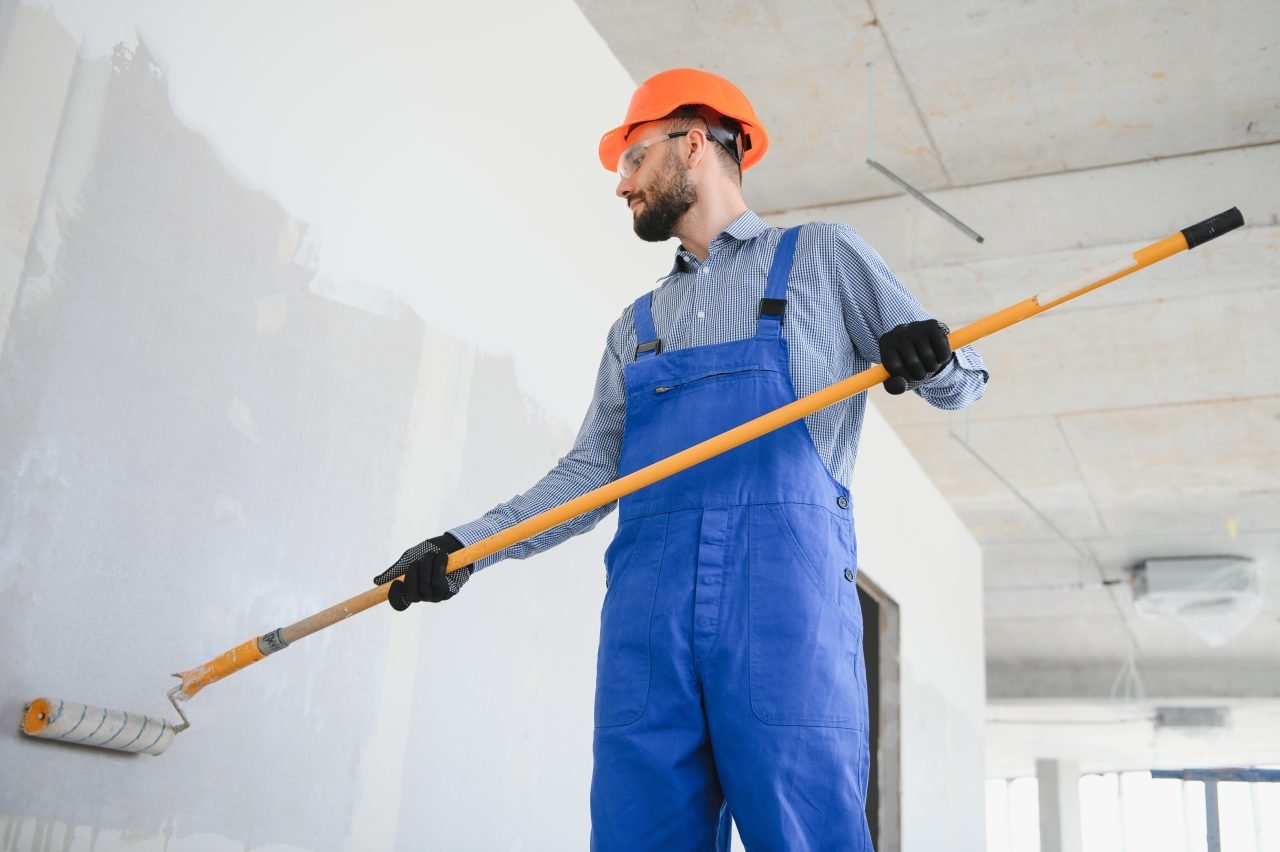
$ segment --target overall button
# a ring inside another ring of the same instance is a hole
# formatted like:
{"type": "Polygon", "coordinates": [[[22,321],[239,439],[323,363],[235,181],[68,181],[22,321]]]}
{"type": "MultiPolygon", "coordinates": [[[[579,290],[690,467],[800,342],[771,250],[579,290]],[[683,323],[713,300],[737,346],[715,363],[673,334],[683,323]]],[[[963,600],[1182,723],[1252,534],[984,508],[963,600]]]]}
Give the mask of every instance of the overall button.
{"type": "Polygon", "coordinates": [[[844,509],[848,509],[848,500],[843,496],[839,496],[836,501],[839,508],[844,509]]]}
{"type": "Polygon", "coordinates": [[[855,571],[851,568],[846,568],[844,572],[844,576],[847,581],[853,582],[855,579],[855,571]]]}

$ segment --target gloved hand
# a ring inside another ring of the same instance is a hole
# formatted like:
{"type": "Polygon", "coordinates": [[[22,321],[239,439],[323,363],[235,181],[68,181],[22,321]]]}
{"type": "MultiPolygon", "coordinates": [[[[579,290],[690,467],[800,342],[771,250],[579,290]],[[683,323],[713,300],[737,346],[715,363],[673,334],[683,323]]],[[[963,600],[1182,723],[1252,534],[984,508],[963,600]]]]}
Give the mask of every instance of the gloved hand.
{"type": "Polygon", "coordinates": [[[472,566],[468,565],[453,572],[446,572],[449,554],[463,548],[462,543],[451,534],[447,532],[427,540],[408,550],[388,569],[374,578],[374,583],[380,585],[396,579],[389,591],[388,599],[394,610],[403,611],[416,602],[441,602],[454,597],[472,573],[472,566]],[[404,580],[396,580],[403,575],[404,580]]]}
{"type": "Polygon", "coordinates": [[[882,364],[891,376],[884,383],[885,390],[892,394],[900,394],[917,386],[938,373],[951,360],[952,352],[948,338],[949,330],[945,324],[933,319],[927,319],[897,326],[880,337],[879,344],[882,364]]]}

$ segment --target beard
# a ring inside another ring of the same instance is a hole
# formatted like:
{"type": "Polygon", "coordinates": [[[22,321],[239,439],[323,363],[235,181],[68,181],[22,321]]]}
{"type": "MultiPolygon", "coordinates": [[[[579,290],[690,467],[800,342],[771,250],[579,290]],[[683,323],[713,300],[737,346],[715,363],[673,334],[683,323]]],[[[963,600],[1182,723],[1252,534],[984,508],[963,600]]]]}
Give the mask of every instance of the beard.
{"type": "Polygon", "coordinates": [[[658,178],[649,189],[640,195],[643,205],[641,212],[634,217],[633,226],[635,233],[643,240],[650,242],[662,242],[671,238],[676,225],[683,216],[698,200],[696,188],[678,158],[669,155],[665,158],[666,174],[658,178]]]}

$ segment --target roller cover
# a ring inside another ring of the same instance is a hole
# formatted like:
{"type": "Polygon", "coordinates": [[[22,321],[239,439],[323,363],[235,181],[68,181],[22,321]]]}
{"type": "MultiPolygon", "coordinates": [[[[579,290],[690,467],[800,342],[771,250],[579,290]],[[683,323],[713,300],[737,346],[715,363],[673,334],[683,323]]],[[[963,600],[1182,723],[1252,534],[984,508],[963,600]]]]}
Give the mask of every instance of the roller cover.
{"type": "Polygon", "coordinates": [[[30,736],[135,753],[160,754],[167,749],[176,734],[174,726],[165,720],[138,714],[71,702],[53,698],[38,698],[25,705],[21,731],[30,736]]]}

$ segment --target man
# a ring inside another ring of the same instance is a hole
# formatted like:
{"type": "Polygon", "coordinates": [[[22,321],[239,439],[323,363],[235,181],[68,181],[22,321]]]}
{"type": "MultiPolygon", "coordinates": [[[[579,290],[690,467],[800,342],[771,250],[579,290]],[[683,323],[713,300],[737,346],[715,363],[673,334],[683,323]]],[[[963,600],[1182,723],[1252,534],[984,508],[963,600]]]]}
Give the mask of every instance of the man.
{"type": "MultiPolygon", "coordinates": [[[[700,850],[727,846],[729,808],[747,848],[871,850],[864,808],[868,769],[867,714],[850,479],[866,399],[859,395],[621,499],[618,531],[605,556],[607,591],[601,617],[591,801],[593,849],[700,850]]],[[[881,361],[890,372],[889,391],[913,389],[936,407],[957,409],[981,396],[988,375],[972,350],[950,351],[945,327],[928,316],[854,230],[820,222],[785,231],[768,227],[744,204],[739,177],[765,154],[769,139],[746,97],[727,80],[703,71],[675,68],[640,85],[622,125],[602,137],[601,163],[620,174],[616,192],[630,207],[636,234],[649,242],[680,238],[674,265],[659,287],[626,309],[610,331],[590,407],[572,450],[530,491],[405,553],[377,582],[404,575],[388,593],[394,606],[449,599],[475,571],[507,557],[524,558],[590,529],[614,507],[606,506],[447,575],[447,554],[881,361]]]]}

